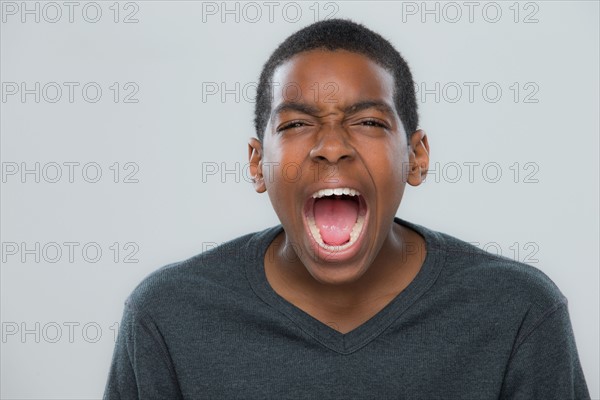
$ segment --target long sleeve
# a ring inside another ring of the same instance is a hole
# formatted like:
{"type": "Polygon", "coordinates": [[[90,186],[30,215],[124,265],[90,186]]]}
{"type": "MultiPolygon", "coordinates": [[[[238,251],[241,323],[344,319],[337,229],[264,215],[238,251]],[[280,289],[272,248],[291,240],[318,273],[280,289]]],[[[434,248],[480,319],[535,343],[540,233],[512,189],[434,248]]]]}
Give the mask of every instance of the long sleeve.
{"type": "Polygon", "coordinates": [[[150,318],[139,312],[135,311],[134,307],[126,303],[115,347],[111,366],[104,394],[104,400],[128,399],[183,399],[175,372],[166,346],[159,330],[150,318]]]}
{"type": "Polygon", "coordinates": [[[514,400],[527,399],[585,400],[590,398],[578,355],[566,301],[551,309],[528,331],[518,338],[505,376],[501,398],[514,400]]]}

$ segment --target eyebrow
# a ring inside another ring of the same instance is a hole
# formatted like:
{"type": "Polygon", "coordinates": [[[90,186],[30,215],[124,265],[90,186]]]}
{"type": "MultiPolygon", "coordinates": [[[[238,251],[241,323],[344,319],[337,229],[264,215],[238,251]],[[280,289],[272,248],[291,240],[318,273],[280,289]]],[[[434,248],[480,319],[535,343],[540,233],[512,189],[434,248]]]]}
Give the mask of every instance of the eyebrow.
{"type": "Polygon", "coordinates": [[[284,102],[277,106],[273,111],[271,115],[272,117],[280,113],[288,111],[297,111],[305,114],[314,115],[318,114],[319,110],[317,107],[309,105],[305,103],[295,102],[284,102]]]}
{"type": "Polygon", "coordinates": [[[375,100],[366,100],[351,105],[343,109],[344,113],[350,113],[348,114],[356,113],[369,108],[374,108],[384,113],[390,114],[390,116],[394,116],[394,110],[386,103],[381,101],[375,100]]]}
{"type": "MultiPolygon", "coordinates": [[[[366,109],[374,108],[384,113],[390,114],[390,116],[394,116],[394,111],[387,103],[376,100],[365,100],[349,105],[342,110],[344,113],[351,114],[359,112],[366,109]]],[[[272,112],[271,117],[283,112],[290,111],[295,111],[316,116],[320,110],[316,107],[305,103],[297,102],[284,102],[277,106],[272,112]]]]}

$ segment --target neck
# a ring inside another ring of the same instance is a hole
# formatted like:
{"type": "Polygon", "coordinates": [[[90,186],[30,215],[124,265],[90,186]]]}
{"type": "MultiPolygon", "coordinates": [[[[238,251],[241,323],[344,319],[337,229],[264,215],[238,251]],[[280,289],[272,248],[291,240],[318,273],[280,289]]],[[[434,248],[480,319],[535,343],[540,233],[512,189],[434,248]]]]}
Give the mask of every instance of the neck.
{"type": "Polygon", "coordinates": [[[298,257],[290,257],[291,246],[286,246],[287,241],[284,232],[272,242],[274,258],[269,264],[265,258],[265,271],[270,282],[275,291],[292,302],[310,304],[333,313],[343,313],[363,307],[370,307],[372,303],[388,302],[406,287],[414,278],[420,269],[425,255],[425,242],[419,234],[394,222],[391,229],[375,259],[363,274],[354,281],[338,285],[324,284],[314,279],[307,269],[298,257]]]}

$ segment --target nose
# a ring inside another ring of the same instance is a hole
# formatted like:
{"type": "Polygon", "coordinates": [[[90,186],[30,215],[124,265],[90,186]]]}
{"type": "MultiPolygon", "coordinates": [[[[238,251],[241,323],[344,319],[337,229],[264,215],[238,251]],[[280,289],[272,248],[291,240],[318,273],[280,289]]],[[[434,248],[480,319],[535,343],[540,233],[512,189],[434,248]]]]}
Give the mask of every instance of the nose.
{"type": "Polygon", "coordinates": [[[317,141],[311,150],[310,155],[311,159],[317,162],[325,162],[331,164],[335,164],[345,159],[350,160],[355,158],[355,150],[348,141],[347,134],[343,128],[339,126],[329,126],[327,127],[323,127],[319,133],[317,141]]]}

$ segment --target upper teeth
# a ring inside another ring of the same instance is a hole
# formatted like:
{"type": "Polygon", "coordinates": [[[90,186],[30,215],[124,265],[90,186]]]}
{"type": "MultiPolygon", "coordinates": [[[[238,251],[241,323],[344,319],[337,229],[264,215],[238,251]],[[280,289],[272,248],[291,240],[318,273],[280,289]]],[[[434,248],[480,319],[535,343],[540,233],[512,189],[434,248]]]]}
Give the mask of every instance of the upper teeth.
{"type": "Polygon", "coordinates": [[[320,198],[325,196],[338,195],[347,195],[354,196],[359,195],[361,194],[357,191],[353,189],[347,188],[336,188],[334,189],[322,189],[316,192],[311,196],[314,198],[320,198]]]}

